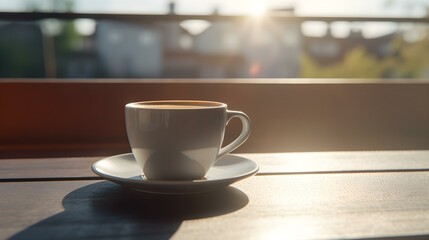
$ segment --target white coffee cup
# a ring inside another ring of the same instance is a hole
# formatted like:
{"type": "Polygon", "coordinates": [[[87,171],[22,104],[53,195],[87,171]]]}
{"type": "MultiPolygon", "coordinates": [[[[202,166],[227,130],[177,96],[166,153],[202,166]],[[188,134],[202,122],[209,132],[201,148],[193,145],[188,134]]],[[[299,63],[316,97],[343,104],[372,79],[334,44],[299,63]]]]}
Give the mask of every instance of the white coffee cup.
{"type": "Polygon", "coordinates": [[[227,105],[219,102],[180,100],[169,100],[167,101],[151,101],[130,103],[125,106],[125,116],[128,139],[136,160],[140,167],[145,178],[152,180],[191,180],[202,179],[216,160],[229,153],[246,141],[250,133],[250,120],[247,115],[242,112],[227,110],[227,105]],[[226,125],[231,118],[238,117],[242,122],[242,131],[238,138],[225,147],[221,148],[226,125]]]}

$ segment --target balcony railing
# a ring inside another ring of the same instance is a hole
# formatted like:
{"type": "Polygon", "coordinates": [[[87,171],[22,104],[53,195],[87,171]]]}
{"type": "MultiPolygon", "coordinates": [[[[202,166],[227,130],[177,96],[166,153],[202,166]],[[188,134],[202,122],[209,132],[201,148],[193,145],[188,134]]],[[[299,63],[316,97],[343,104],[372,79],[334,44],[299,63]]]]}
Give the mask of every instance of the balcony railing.
{"type": "MultiPolygon", "coordinates": [[[[168,14],[163,15],[157,14],[121,14],[99,13],[84,13],[62,12],[0,12],[0,20],[9,20],[32,21],[46,19],[51,19],[70,20],[84,18],[99,20],[119,20],[132,22],[136,22],[171,21],[179,21],[191,19],[213,21],[233,21],[246,19],[249,16],[241,15],[221,15],[217,14],[207,15],[190,15],[168,14]]],[[[366,17],[324,16],[298,16],[286,13],[276,12],[269,12],[266,17],[282,21],[289,21],[298,22],[313,21],[334,22],[338,21],[345,22],[384,22],[407,23],[429,23],[429,18],[427,17],[422,18],[408,17],[366,17]]]]}

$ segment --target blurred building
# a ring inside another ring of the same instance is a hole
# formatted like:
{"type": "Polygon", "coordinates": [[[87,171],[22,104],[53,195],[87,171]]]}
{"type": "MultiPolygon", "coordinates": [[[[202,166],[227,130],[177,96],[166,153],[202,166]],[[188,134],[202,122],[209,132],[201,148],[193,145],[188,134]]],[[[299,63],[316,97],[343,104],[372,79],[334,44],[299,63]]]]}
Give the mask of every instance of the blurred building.
{"type": "Polygon", "coordinates": [[[108,77],[161,77],[163,68],[163,47],[159,30],[156,26],[150,25],[141,25],[126,23],[115,21],[110,21],[104,20],[97,23],[94,41],[95,41],[95,46],[100,63],[108,77]]]}
{"type": "Polygon", "coordinates": [[[65,63],[65,70],[62,74],[58,73],[58,77],[75,78],[90,78],[103,77],[106,73],[102,72],[99,60],[97,53],[94,49],[91,48],[87,49],[81,49],[77,50],[70,54],[64,59],[65,63]]]}
{"type": "MultiPolygon", "coordinates": [[[[250,19],[246,22],[230,21],[219,21],[208,23],[208,27],[201,32],[193,33],[183,27],[181,22],[162,22],[150,25],[124,23],[109,21],[100,21],[97,25],[95,36],[95,44],[100,61],[109,77],[185,77],[208,78],[249,77],[297,77],[299,72],[299,57],[301,50],[301,38],[300,25],[296,23],[275,22],[271,20],[250,19]]],[[[169,3],[170,14],[174,14],[176,5],[169,3]]],[[[293,13],[293,9],[289,9],[289,13],[293,13]]]]}
{"type": "Polygon", "coordinates": [[[394,50],[391,46],[391,41],[400,34],[396,32],[375,38],[365,38],[360,30],[351,31],[348,37],[344,38],[337,38],[333,36],[329,27],[327,33],[322,37],[314,37],[304,36],[303,39],[304,52],[320,65],[325,66],[337,63],[343,60],[344,56],[353,49],[357,47],[363,47],[366,51],[366,52],[379,59],[381,59],[395,54],[394,50]]]}
{"type": "MultiPolygon", "coordinates": [[[[164,73],[169,77],[197,77],[201,78],[256,77],[297,77],[299,70],[299,56],[301,49],[300,43],[301,36],[299,23],[274,22],[267,19],[254,19],[250,18],[244,22],[236,21],[216,21],[209,23],[199,20],[190,20],[197,24],[209,24],[202,32],[192,33],[185,28],[181,27],[182,23],[169,22],[160,24],[164,30],[162,35],[164,40],[164,73]]],[[[174,14],[174,4],[170,4],[170,14],[174,14]]],[[[293,14],[293,9],[285,9],[288,13],[293,14]]],[[[215,8],[214,15],[218,14],[215,8]]]]}
{"type": "MultiPolygon", "coordinates": [[[[211,56],[212,60],[204,64],[200,68],[200,77],[265,77],[269,78],[284,77],[297,77],[299,72],[299,58],[301,50],[301,35],[299,23],[293,23],[277,22],[271,19],[249,19],[244,22],[223,21],[213,22],[209,28],[195,37],[195,51],[200,54],[206,56],[211,56]],[[216,58],[218,58],[217,64],[213,64],[216,58]]],[[[293,14],[293,9],[286,9],[288,13],[293,14]]]]}
{"type": "Polygon", "coordinates": [[[273,20],[267,20],[263,27],[256,31],[251,31],[244,34],[243,43],[244,48],[242,53],[246,56],[247,61],[248,77],[266,77],[270,78],[291,77],[299,77],[299,69],[300,56],[302,49],[302,37],[299,23],[289,22],[277,22],[273,20]]]}

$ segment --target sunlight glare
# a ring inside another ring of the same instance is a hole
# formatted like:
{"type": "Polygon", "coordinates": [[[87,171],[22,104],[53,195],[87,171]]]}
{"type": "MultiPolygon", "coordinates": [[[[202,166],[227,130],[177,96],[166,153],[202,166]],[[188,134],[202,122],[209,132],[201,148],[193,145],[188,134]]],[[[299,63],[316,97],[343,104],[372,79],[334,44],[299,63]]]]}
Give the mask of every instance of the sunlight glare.
{"type": "Polygon", "coordinates": [[[267,8],[265,4],[259,1],[255,2],[253,2],[253,3],[249,5],[248,14],[251,16],[259,18],[265,15],[267,11],[267,8]]]}

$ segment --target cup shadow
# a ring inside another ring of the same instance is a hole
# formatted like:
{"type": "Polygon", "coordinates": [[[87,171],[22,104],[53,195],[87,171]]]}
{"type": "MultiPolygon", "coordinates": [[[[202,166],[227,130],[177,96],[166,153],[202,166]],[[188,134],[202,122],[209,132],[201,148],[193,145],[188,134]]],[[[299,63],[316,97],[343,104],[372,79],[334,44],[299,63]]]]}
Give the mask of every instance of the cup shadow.
{"type": "Polygon", "coordinates": [[[133,191],[105,181],[92,184],[78,189],[65,196],[62,201],[64,211],[34,224],[11,237],[10,239],[72,239],[119,238],[140,239],[145,238],[170,239],[184,220],[206,218],[227,214],[238,210],[246,206],[249,200],[246,194],[236,188],[230,187],[215,192],[187,195],[164,195],[150,194],[133,191]]]}

